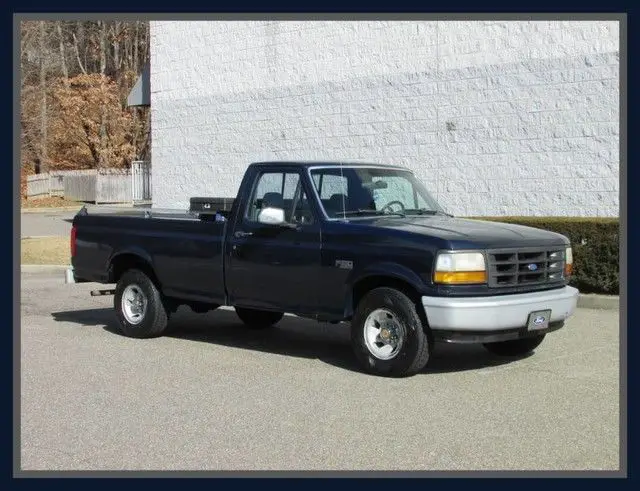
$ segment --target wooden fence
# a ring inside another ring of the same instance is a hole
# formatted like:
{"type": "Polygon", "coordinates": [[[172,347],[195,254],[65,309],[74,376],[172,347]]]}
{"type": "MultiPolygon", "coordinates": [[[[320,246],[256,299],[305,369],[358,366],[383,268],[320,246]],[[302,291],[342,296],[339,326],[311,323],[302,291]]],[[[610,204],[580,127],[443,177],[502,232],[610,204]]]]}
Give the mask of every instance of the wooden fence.
{"type": "Polygon", "coordinates": [[[64,179],[70,176],[91,175],[95,175],[96,170],[72,170],[68,171],[57,171],[48,173],[32,175],[27,177],[27,198],[55,196],[64,196],[64,179]]]}
{"type": "Polygon", "coordinates": [[[53,173],[40,174],[27,177],[27,198],[35,198],[49,196],[62,196],[70,200],[100,203],[133,203],[151,200],[150,183],[151,177],[150,166],[148,162],[134,162],[133,169],[110,169],[71,171],[60,171],[53,173]]]}
{"type": "Polygon", "coordinates": [[[27,198],[40,197],[46,197],[50,196],[50,178],[49,174],[35,174],[27,177],[27,198]]]}
{"type": "Polygon", "coordinates": [[[107,169],[98,173],[95,186],[95,203],[120,203],[133,201],[131,181],[131,170],[122,171],[122,172],[107,169]]]}
{"type": "Polygon", "coordinates": [[[95,201],[96,195],[95,197],[97,174],[95,173],[92,175],[75,175],[67,176],[64,180],[64,197],[67,199],[77,201],[87,201],[85,202],[95,201]]]}

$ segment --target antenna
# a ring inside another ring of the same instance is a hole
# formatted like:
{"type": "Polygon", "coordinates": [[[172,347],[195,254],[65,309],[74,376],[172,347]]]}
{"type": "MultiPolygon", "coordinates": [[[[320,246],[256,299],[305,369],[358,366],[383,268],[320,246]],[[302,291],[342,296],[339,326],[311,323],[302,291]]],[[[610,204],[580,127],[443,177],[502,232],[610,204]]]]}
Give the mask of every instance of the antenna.
{"type": "Polygon", "coordinates": [[[342,194],[343,214],[343,220],[346,219],[346,199],[345,201],[346,193],[343,171],[343,164],[340,160],[340,169],[341,181],[342,191],[341,196],[342,194]]]}

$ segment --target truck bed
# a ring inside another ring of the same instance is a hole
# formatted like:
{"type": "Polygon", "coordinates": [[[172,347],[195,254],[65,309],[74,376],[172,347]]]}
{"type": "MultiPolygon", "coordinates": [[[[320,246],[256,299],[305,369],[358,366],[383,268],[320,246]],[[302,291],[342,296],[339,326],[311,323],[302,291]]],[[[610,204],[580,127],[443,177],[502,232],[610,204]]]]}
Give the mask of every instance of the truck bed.
{"type": "Polygon", "coordinates": [[[75,217],[73,224],[77,231],[77,249],[73,264],[77,278],[86,281],[109,282],[119,264],[127,264],[127,255],[143,257],[153,268],[164,294],[201,302],[220,302],[224,300],[223,258],[224,240],[227,221],[216,221],[216,214],[209,215],[204,219],[199,218],[199,214],[184,210],[105,207],[87,207],[75,217]]]}

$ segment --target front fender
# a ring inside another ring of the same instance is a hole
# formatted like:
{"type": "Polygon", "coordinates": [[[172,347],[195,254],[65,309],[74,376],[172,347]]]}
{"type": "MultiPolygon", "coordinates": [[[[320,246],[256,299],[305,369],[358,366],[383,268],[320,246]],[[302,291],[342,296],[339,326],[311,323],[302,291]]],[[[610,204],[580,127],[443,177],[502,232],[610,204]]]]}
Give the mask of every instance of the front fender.
{"type": "Polygon", "coordinates": [[[359,283],[375,277],[382,277],[406,283],[420,293],[424,293],[426,285],[424,281],[419,275],[409,268],[400,264],[391,262],[382,262],[369,265],[361,270],[355,271],[349,278],[345,286],[345,300],[344,313],[345,317],[351,317],[353,313],[353,294],[354,290],[359,283]]]}

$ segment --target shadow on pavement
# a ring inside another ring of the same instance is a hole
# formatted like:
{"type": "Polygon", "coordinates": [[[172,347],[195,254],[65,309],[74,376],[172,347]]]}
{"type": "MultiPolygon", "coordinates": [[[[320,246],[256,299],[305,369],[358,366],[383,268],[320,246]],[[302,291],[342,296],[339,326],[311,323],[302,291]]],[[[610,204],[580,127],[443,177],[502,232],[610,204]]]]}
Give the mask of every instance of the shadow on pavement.
{"type": "MultiPolygon", "coordinates": [[[[352,371],[362,372],[351,350],[348,324],[328,324],[291,316],[285,316],[274,329],[254,330],[245,328],[234,312],[227,310],[218,310],[205,314],[195,314],[185,307],[181,307],[178,312],[172,315],[166,337],[184,340],[209,343],[236,348],[318,360],[337,367],[352,371]]],[[[499,366],[525,357],[500,357],[490,354],[480,345],[438,344],[435,348],[430,361],[423,373],[428,374],[457,372],[499,366]]],[[[69,322],[88,327],[101,327],[110,333],[122,336],[118,328],[114,313],[111,308],[65,311],[52,313],[54,320],[60,322],[69,322]]]]}

